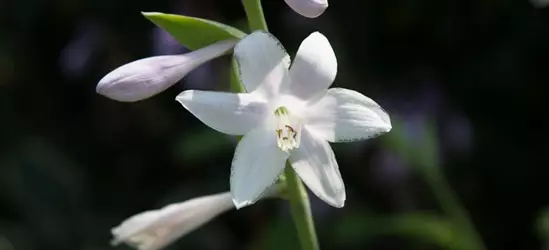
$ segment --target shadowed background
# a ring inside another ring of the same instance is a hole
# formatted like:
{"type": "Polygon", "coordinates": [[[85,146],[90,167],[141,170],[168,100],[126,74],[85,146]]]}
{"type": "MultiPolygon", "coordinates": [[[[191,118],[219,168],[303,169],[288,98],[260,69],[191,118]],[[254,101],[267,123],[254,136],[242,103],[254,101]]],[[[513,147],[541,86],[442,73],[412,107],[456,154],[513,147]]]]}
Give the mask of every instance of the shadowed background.
{"type": "MultiPolygon", "coordinates": [[[[453,195],[438,188],[447,184],[438,173],[443,173],[489,249],[542,249],[549,233],[549,218],[543,211],[549,202],[546,135],[546,93],[542,87],[549,79],[546,59],[549,55],[549,10],[536,7],[526,0],[477,1],[459,0],[331,1],[328,10],[317,19],[307,19],[295,13],[281,0],[264,0],[264,9],[270,31],[278,37],[292,56],[304,38],[317,29],[329,38],[338,59],[338,75],[333,85],[357,90],[377,101],[392,116],[394,129],[389,134],[367,141],[333,145],[348,194],[345,208],[333,208],[311,196],[316,227],[322,249],[463,249],[463,242],[444,208],[444,197],[453,195]]],[[[183,53],[188,51],[143,17],[139,11],[155,11],[207,18],[247,30],[241,2],[234,0],[172,0],[138,1],[78,0],[71,1],[1,0],[0,5],[0,250],[109,250],[110,228],[136,213],[194,197],[229,190],[230,164],[237,140],[206,127],[175,101],[175,95],[186,89],[228,90],[228,57],[219,58],[195,70],[174,87],[150,99],[135,103],[120,103],[95,94],[95,85],[105,74],[124,63],[154,55],[183,53]]],[[[268,200],[240,210],[225,213],[202,228],[178,240],[170,249],[297,249],[298,245],[288,208],[281,200],[268,200]]]]}

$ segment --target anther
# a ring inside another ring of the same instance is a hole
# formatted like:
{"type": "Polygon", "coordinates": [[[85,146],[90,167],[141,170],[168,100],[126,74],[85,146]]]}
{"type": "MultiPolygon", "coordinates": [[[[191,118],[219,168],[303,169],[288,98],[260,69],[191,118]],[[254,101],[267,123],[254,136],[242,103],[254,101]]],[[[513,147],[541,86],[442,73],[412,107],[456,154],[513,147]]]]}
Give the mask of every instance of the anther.
{"type": "Polygon", "coordinates": [[[297,132],[291,125],[291,117],[287,109],[283,105],[282,107],[277,108],[274,113],[276,117],[277,123],[276,135],[277,137],[277,144],[280,149],[286,152],[293,149],[298,147],[298,143],[296,139],[297,137],[297,132]]]}

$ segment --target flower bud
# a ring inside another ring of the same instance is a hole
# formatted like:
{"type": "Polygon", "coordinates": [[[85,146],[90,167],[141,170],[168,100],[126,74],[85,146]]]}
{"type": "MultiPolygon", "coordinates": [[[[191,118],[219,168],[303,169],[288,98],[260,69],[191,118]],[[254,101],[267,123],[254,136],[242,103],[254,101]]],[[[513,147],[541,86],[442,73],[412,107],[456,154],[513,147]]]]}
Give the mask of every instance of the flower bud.
{"type": "Polygon", "coordinates": [[[328,6],[328,1],[326,0],[285,0],[286,3],[296,12],[303,16],[310,18],[315,18],[319,16],[325,11],[328,6]]]}
{"type": "Polygon", "coordinates": [[[117,227],[112,229],[112,233],[115,237],[111,243],[113,246],[123,242],[140,250],[158,250],[168,245],[180,237],[198,228],[220,214],[230,209],[234,208],[230,192],[226,192],[217,194],[195,198],[183,202],[168,205],[158,210],[153,210],[140,213],[131,217],[123,222],[117,227]]]}
{"type": "Polygon", "coordinates": [[[202,64],[210,60],[220,56],[233,48],[238,41],[233,39],[228,39],[213,44],[195,51],[180,55],[169,55],[157,56],[141,59],[121,66],[111,72],[101,79],[96,88],[96,92],[114,100],[125,102],[134,102],[149,98],[165,90],[180,80],[188,73],[202,64]]]}

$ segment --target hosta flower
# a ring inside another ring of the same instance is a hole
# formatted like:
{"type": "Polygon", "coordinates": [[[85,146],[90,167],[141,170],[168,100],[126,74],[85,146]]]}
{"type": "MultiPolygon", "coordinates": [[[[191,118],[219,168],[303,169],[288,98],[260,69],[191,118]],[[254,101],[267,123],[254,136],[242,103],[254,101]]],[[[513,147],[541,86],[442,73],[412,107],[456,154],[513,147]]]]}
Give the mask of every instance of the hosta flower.
{"type": "Polygon", "coordinates": [[[121,66],[111,72],[101,79],[96,88],[96,92],[107,97],[118,101],[127,102],[133,102],[142,100],[153,96],[165,90],[180,80],[188,73],[202,64],[210,60],[220,56],[233,48],[237,41],[235,40],[224,40],[192,52],[180,55],[169,55],[157,56],[141,59],[121,66]]]}
{"type": "Polygon", "coordinates": [[[140,250],[155,250],[163,248],[174,241],[178,238],[196,229],[223,212],[228,210],[234,207],[230,192],[211,195],[195,198],[184,202],[172,204],[158,210],[147,211],[133,216],[123,222],[117,227],[112,229],[112,233],[115,237],[111,244],[116,245],[123,242],[140,250]]]}
{"type": "Polygon", "coordinates": [[[178,95],[176,99],[187,109],[205,124],[221,132],[233,135],[244,135],[237,146],[232,164],[230,184],[234,204],[238,208],[254,203],[267,187],[273,184],[284,169],[286,160],[290,162],[292,167],[312,192],[332,206],[343,207],[346,195],[343,183],[334,154],[328,142],[343,142],[370,138],[389,131],[391,127],[389,116],[376,102],[358,92],[341,88],[328,89],[335,79],[337,68],[336,57],[328,41],[321,33],[315,32],[303,41],[290,68],[290,58],[277,39],[267,33],[258,31],[247,36],[236,45],[234,54],[239,66],[241,80],[248,93],[231,93],[187,90],[178,95]]]}
{"type": "Polygon", "coordinates": [[[315,18],[319,16],[327,9],[328,5],[328,1],[326,0],[285,0],[286,3],[296,12],[303,16],[310,18],[315,18]]]}

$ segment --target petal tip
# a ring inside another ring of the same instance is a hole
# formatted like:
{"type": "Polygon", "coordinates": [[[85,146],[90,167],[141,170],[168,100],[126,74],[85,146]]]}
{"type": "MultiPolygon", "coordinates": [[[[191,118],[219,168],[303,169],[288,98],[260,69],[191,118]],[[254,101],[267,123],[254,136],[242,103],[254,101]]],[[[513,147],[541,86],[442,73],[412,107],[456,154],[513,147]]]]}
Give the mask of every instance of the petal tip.
{"type": "Polygon", "coordinates": [[[320,0],[285,0],[285,1],[294,11],[303,16],[309,18],[314,18],[318,17],[323,14],[328,7],[328,1],[320,0]]]}
{"type": "Polygon", "coordinates": [[[130,96],[121,94],[119,92],[117,89],[116,82],[113,78],[111,74],[109,74],[99,81],[96,87],[96,93],[110,99],[122,102],[134,102],[139,100],[135,99],[130,96]]]}
{"type": "Polygon", "coordinates": [[[236,209],[239,210],[242,208],[250,205],[254,203],[248,200],[244,201],[239,201],[233,198],[233,204],[234,204],[236,209]]]}
{"type": "Polygon", "coordinates": [[[345,199],[339,201],[335,201],[337,202],[332,205],[337,208],[341,208],[344,207],[345,203],[345,199]]]}
{"type": "Polygon", "coordinates": [[[124,229],[121,224],[120,226],[119,226],[112,228],[111,229],[111,233],[113,237],[109,242],[111,246],[116,246],[124,242],[124,234],[128,232],[123,232],[124,229]]]}
{"type": "Polygon", "coordinates": [[[235,54],[237,54],[237,52],[247,48],[247,46],[250,46],[250,43],[255,43],[259,40],[256,39],[265,39],[270,40],[274,37],[273,36],[267,32],[262,30],[256,30],[251,33],[238,41],[237,42],[234,48],[235,54]]]}
{"type": "Polygon", "coordinates": [[[185,101],[189,99],[189,97],[192,98],[192,94],[193,90],[188,90],[184,91],[177,95],[175,99],[176,101],[181,102],[185,101]]]}
{"type": "Polygon", "coordinates": [[[324,197],[316,195],[318,196],[318,197],[329,205],[336,208],[340,208],[344,207],[346,199],[345,193],[342,194],[341,197],[324,197]]]}
{"type": "Polygon", "coordinates": [[[334,197],[320,196],[318,195],[316,196],[329,205],[336,208],[340,208],[344,207],[346,199],[345,195],[344,193],[342,197],[334,197]]]}
{"type": "Polygon", "coordinates": [[[313,35],[317,36],[316,35],[324,36],[321,32],[317,31],[315,31],[311,33],[310,36],[313,35]]]}
{"type": "Polygon", "coordinates": [[[387,113],[387,117],[388,118],[384,119],[384,125],[382,131],[382,133],[387,133],[391,131],[392,129],[392,125],[387,113]]]}
{"type": "Polygon", "coordinates": [[[96,93],[101,95],[105,95],[106,91],[107,87],[106,89],[106,85],[102,80],[97,84],[96,89],[96,93]]]}
{"type": "Polygon", "coordinates": [[[142,11],[141,13],[142,15],[148,17],[146,16],[151,16],[163,14],[164,13],[158,12],[150,12],[142,11]]]}
{"type": "Polygon", "coordinates": [[[329,204],[336,208],[340,208],[344,207],[346,199],[346,193],[344,189],[342,191],[338,192],[339,194],[332,198],[334,199],[330,201],[329,204]]]}
{"type": "Polygon", "coordinates": [[[326,40],[324,41],[329,42],[326,36],[322,33],[318,31],[316,31],[312,33],[308,36],[312,38],[326,40]]]}
{"type": "Polygon", "coordinates": [[[115,81],[114,77],[112,76],[112,72],[110,72],[110,73],[104,76],[98,83],[96,87],[96,93],[106,96],[109,96],[109,91],[115,81]]]}
{"type": "Polygon", "coordinates": [[[180,94],[176,96],[175,100],[183,106],[184,108],[189,109],[188,106],[190,102],[192,102],[194,94],[194,90],[187,90],[180,93],[180,94]]]}
{"type": "Polygon", "coordinates": [[[109,243],[110,245],[114,247],[115,246],[119,245],[121,242],[119,239],[116,238],[112,239],[109,243]]]}

